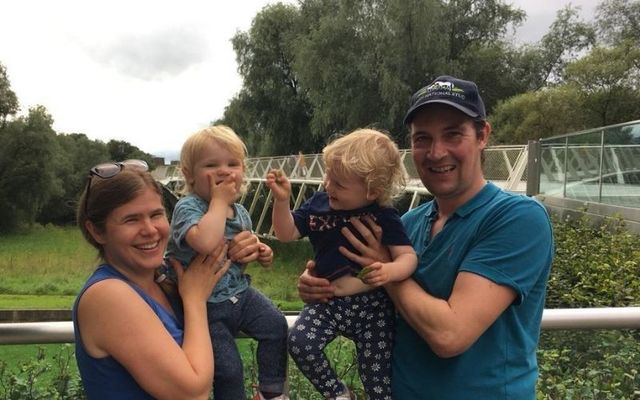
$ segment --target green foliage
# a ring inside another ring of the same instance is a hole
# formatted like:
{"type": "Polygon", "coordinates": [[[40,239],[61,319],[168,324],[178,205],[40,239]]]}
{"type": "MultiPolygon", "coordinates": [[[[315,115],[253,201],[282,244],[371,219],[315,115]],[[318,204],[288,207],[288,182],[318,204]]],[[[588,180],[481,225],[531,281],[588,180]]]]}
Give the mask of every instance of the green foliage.
{"type": "Polygon", "coordinates": [[[636,331],[558,331],[558,332],[542,332],[538,354],[540,373],[538,383],[538,399],[587,399],[610,400],[637,399],[640,394],[640,375],[638,367],[640,363],[640,334],[636,331]]]}
{"type": "Polygon", "coordinates": [[[225,110],[224,117],[215,123],[223,123],[232,127],[247,143],[250,154],[257,155],[297,153],[300,149],[305,152],[317,149],[317,139],[310,135],[309,122],[312,111],[306,94],[300,84],[298,75],[293,67],[294,58],[292,41],[296,39],[301,28],[299,12],[296,7],[279,3],[264,8],[254,19],[250,31],[237,33],[232,40],[239,66],[238,70],[244,81],[243,87],[225,110]]]}
{"type": "Polygon", "coordinates": [[[628,232],[621,221],[614,219],[594,228],[586,218],[575,220],[568,220],[554,223],[554,234],[556,242],[556,251],[547,291],[546,308],[589,307],[622,307],[640,304],[640,282],[637,278],[640,274],[640,249],[637,244],[638,236],[628,232]]]}
{"type": "MultiPolygon", "coordinates": [[[[638,306],[640,302],[640,283],[637,278],[640,273],[640,249],[637,244],[638,236],[628,232],[620,220],[614,219],[596,227],[586,218],[572,220],[554,220],[554,235],[556,243],[556,251],[547,291],[546,308],[613,307],[638,306]]],[[[604,331],[590,330],[586,331],[542,331],[538,356],[540,371],[538,383],[538,399],[612,399],[639,399],[640,375],[638,367],[640,363],[640,331],[604,331]]]]}
{"type": "Polygon", "coordinates": [[[581,113],[592,117],[590,127],[604,126],[636,119],[640,113],[640,46],[623,45],[611,48],[597,47],[588,55],[567,66],[566,71],[566,82],[579,90],[584,98],[581,113]]]}
{"type": "Polygon", "coordinates": [[[493,128],[491,139],[492,144],[525,144],[529,141],[584,129],[589,126],[588,117],[583,111],[582,103],[583,99],[579,91],[571,86],[561,86],[533,92],[529,92],[515,96],[506,101],[499,104],[489,118],[493,128]]]}
{"type": "Polygon", "coordinates": [[[51,126],[54,121],[43,106],[38,106],[30,109],[27,117],[21,117],[9,123],[0,135],[3,145],[0,151],[0,232],[7,232],[15,229],[21,224],[33,225],[39,212],[52,195],[57,191],[54,172],[56,167],[53,158],[55,150],[55,134],[51,126]]]}
{"type": "Polygon", "coordinates": [[[594,48],[588,55],[567,65],[564,71],[564,82],[553,87],[514,96],[498,105],[489,118],[494,128],[493,143],[502,144],[524,144],[530,139],[536,139],[633,120],[640,114],[640,48],[623,45],[615,48],[594,48]]]}
{"type": "Polygon", "coordinates": [[[635,43],[636,47],[640,41],[640,3],[636,0],[604,0],[597,6],[596,17],[596,25],[603,43],[611,45],[615,45],[622,42],[635,43]]]}
{"type": "Polygon", "coordinates": [[[520,24],[525,13],[497,0],[443,2],[436,0],[411,0],[341,1],[335,0],[317,1],[300,1],[298,7],[279,4],[264,8],[255,18],[249,31],[238,33],[233,40],[243,84],[240,94],[231,101],[221,122],[229,124],[243,136],[254,154],[261,154],[265,151],[280,154],[293,154],[299,151],[318,151],[331,136],[365,126],[374,126],[390,132],[399,140],[404,135],[402,121],[409,97],[416,89],[442,74],[458,74],[477,81],[483,87],[492,88],[486,99],[490,109],[498,100],[512,95],[527,86],[520,75],[505,73],[506,60],[515,54],[505,39],[508,26],[520,24]],[[480,65],[479,59],[488,63],[480,65]]]}
{"type": "Polygon", "coordinates": [[[5,126],[6,120],[9,115],[13,115],[19,110],[19,105],[16,94],[12,90],[10,86],[10,82],[7,75],[6,67],[0,62],[0,130],[5,126]]]}
{"type": "Polygon", "coordinates": [[[60,347],[57,353],[48,359],[44,349],[39,347],[35,359],[19,362],[15,368],[10,367],[6,362],[0,360],[0,399],[13,400],[43,400],[84,399],[84,393],[75,364],[72,346],[66,345],[60,347]]]}

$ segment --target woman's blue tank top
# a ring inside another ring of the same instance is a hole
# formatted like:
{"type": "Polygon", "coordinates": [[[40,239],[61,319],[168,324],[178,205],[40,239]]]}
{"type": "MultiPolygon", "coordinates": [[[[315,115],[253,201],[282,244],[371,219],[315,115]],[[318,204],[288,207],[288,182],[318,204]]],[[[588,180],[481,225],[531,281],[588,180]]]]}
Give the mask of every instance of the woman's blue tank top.
{"type": "Polygon", "coordinates": [[[90,286],[105,279],[118,279],[123,281],[133,288],[152,309],[178,344],[182,346],[183,336],[183,324],[173,315],[136,285],[128,280],[125,276],[108,264],[103,264],[97,268],[81,290],[75,301],[72,314],[75,334],[75,354],[85,393],[89,400],[134,399],[154,399],[142,389],[127,370],[111,356],[100,358],[94,358],[87,353],[81,340],[77,317],[77,308],[80,298],[90,286]]]}

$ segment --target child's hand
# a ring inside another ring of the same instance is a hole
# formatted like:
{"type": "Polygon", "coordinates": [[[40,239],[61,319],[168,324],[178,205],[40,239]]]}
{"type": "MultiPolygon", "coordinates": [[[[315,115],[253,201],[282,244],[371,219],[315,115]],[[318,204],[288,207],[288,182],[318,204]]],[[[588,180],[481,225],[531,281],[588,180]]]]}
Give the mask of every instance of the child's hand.
{"type": "Polygon", "coordinates": [[[376,262],[364,268],[358,276],[365,283],[372,286],[376,287],[381,286],[389,282],[390,278],[390,275],[388,271],[389,265],[380,262],[376,262]]]}
{"type": "Polygon", "coordinates": [[[291,185],[288,179],[281,170],[276,169],[272,169],[267,173],[266,180],[266,184],[272,192],[274,199],[278,201],[289,201],[291,193],[291,185]]]}
{"type": "Polygon", "coordinates": [[[222,200],[226,204],[231,204],[237,199],[238,195],[238,191],[236,187],[236,178],[235,173],[231,173],[223,180],[217,183],[216,182],[216,177],[212,175],[208,175],[209,182],[210,186],[211,203],[215,200],[213,199],[222,200]]]}
{"type": "Polygon", "coordinates": [[[271,266],[273,262],[273,255],[274,257],[273,251],[270,247],[263,243],[260,243],[259,246],[258,253],[258,257],[257,261],[264,267],[266,268],[271,267],[271,266]]]}

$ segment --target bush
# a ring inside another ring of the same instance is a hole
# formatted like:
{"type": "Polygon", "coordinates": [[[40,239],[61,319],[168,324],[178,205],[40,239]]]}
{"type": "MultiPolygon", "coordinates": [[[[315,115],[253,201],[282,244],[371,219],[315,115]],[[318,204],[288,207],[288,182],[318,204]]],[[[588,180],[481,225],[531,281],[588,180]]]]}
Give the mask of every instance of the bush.
{"type": "Polygon", "coordinates": [[[597,227],[592,227],[585,217],[577,220],[554,221],[554,232],[556,247],[554,261],[549,281],[546,304],[546,308],[619,307],[640,304],[640,280],[636,277],[640,276],[640,248],[638,244],[638,236],[628,232],[621,220],[613,219],[597,227]]]}
{"type": "MultiPolygon", "coordinates": [[[[600,226],[593,226],[587,218],[574,220],[554,221],[554,234],[556,242],[556,250],[547,293],[546,308],[624,307],[637,305],[640,301],[640,250],[638,246],[638,237],[628,232],[621,220],[613,219],[600,226]]],[[[636,331],[546,331],[542,332],[538,354],[540,377],[538,381],[538,399],[640,399],[640,375],[637,370],[640,363],[640,333],[636,331]]]]}
{"type": "Polygon", "coordinates": [[[60,347],[57,353],[48,360],[45,350],[40,346],[34,360],[20,362],[13,370],[5,362],[0,360],[0,398],[6,400],[63,400],[67,399],[79,400],[85,398],[79,376],[71,367],[75,360],[72,345],[65,345],[60,347]]]}

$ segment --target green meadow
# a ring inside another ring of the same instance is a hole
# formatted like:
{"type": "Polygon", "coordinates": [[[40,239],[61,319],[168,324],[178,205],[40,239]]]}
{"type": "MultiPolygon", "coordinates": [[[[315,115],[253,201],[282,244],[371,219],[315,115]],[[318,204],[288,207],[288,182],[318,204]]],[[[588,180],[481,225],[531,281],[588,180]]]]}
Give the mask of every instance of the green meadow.
{"type": "MultiPolygon", "coordinates": [[[[0,309],[34,309],[51,308],[70,309],[77,292],[99,262],[96,251],[84,241],[79,230],[74,227],[60,227],[49,226],[34,228],[27,233],[0,236],[0,309]]],[[[273,267],[266,269],[254,262],[246,268],[252,279],[252,284],[276,302],[278,306],[284,310],[299,310],[302,304],[298,298],[295,286],[297,277],[304,268],[305,261],[312,256],[308,242],[286,243],[266,241],[275,251],[275,261],[273,267]]]]}

